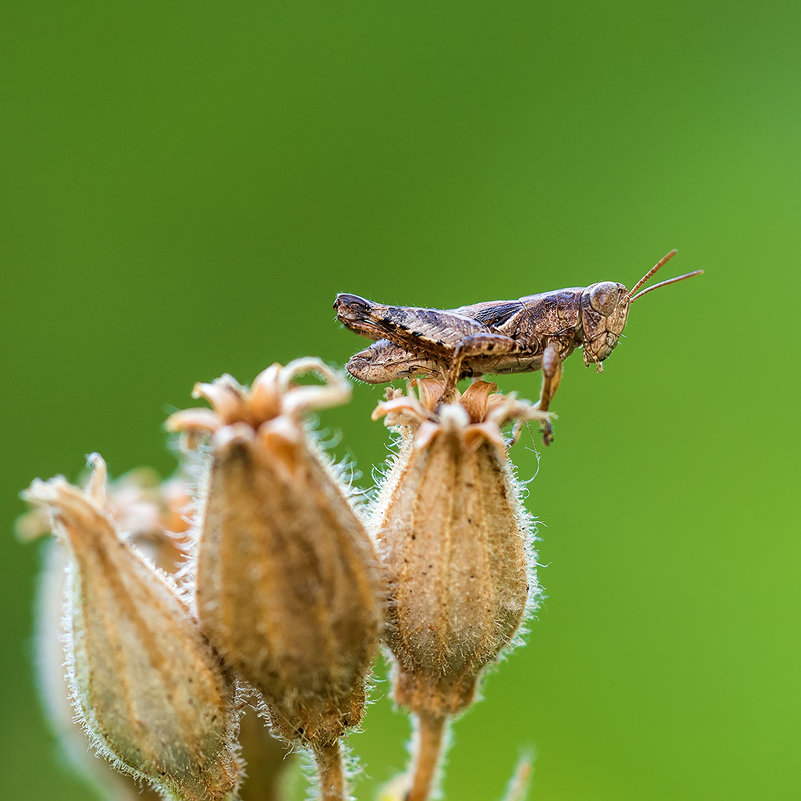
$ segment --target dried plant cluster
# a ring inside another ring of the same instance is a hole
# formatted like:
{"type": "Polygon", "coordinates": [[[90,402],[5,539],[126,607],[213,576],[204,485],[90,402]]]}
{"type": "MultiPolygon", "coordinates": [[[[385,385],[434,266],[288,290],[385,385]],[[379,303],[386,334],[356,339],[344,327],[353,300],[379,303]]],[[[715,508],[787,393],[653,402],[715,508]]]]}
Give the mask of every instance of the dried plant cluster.
{"type": "Polygon", "coordinates": [[[46,707],[68,753],[109,799],[158,798],[187,801],[288,799],[284,776],[296,750],[305,749],[315,758],[318,798],[328,801],[350,799],[343,740],[361,721],[378,646],[383,643],[392,658],[394,697],[415,718],[413,764],[384,797],[423,801],[432,795],[448,722],[472,704],[483,670],[511,645],[538,592],[532,559],[532,521],[524,509],[507,451],[526,420],[547,421],[547,414],[481,380],[443,401],[443,382],[431,379],[411,383],[406,391],[390,390],[373,414],[396,433],[397,449],[369,506],[356,506],[339,473],[320,446],[307,419],[311,412],[348,402],[351,390],[341,374],[312,358],[267,368],[247,388],[227,375],[194,389],[212,408],[193,408],[171,415],[166,428],[181,435],[185,463],[179,476],[161,484],[149,471],[135,471],[109,484],[103,459],[93,454],[86,486],[76,487],[60,477],[34,481],[23,496],[37,508],[19,522],[25,538],[52,530],[57,541],[48,550],[38,613],[38,666],[46,707]],[[311,373],[318,383],[298,380],[311,373]]]}

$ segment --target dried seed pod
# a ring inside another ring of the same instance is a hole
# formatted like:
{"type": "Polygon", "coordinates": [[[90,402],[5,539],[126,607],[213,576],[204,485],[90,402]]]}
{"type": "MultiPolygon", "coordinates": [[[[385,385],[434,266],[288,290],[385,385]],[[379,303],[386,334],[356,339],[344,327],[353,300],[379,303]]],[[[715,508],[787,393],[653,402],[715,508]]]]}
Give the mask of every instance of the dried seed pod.
{"type": "Polygon", "coordinates": [[[66,613],[68,631],[66,642],[70,684],[76,710],[95,747],[119,769],[156,787],[167,798],[176,801],[222,801],[235,796],[239,771],[234,738],[236,724],[231,686],[170,579],[158,572],[122,538],[105,510],[105,464],[95,455],[93,476],[88,494],[68,484],[63,478],[34,482],[24,495],[27,500],[50,509],[52,530],[67,549],[69,561],[66,613]]]}
{"type": "MultiPolygon", "coordinates": [[[[160,797],[156,791],[141,786],[131,775],[118,772],[88,747],[86,736],[76,721],[64,667],[64,602],[69,553],[59,542],[48,542],[38,583],[35,643],[38,685],[46,714],[65,754],[75,768],[95,785],[102,796],[114,801],[144,801],[160,797]]],[[[162,569],[169,573],[175,572],[184,559],[183,534],[188,527],[185,510],[189,500],[188,486],[180,476],[162,483],[153,471],[139,468],[109,484],[105,506],[118,530],[124,531],[126,539],[137,547],[162,569]]],[[[24,540],[50,532],[49,514],[38,507],[19,519],[17,529],[24,540]]]]}
{"type": "Polygon", "coordinates": [[[417,767],[409,801],[426,799],[433,778],[447,718],[464,710],[473,700],[480,673],[511,643],[536,587],[536,577],[529,565],[530,521],[522,505],[501,428],[507,422],[547,418],[546,414],[514,398],[495,393],[496,385],[475,381],[458,401],[437,406],[443,385],[430,379],[419,384],[420,398],[391,391],[389,400],[377,407],[373,418],[386,416],[386,423],[401,430],[400,452],[377,497],[372,524],[390,595],[384,639],[396,660],[394,698],[417,715],[417,767]]]}
{"type": "Polygon", "coordinates": [[[156,801],[161,795],[151,788],[140,788],[139,783],[129,774],[120,773],[90,748],[86,735],[76,720],[65,669],[63,641],[64,634],[63,619],[64,596],[68,564],[68,556],[64,547],[56,541],[46,543],[44,557],[39,577],[36,607],[35,658],[38,690],[49,723],[58,740],[60,749],[72,767],[97,790],[99,796],[107,801],[156,801]]]}
{"type": "Polygon", "coordinates": [[[341,798],[343,791],[337,742],[347,728],[357,724],[363,713],[366,677],[375,654],[381,617],[381,579],[371,543],[339,481],[303,422],[307,410],[345,403],[351,393],[343,378],[316,359],[302,359],[283,366],[273,365],[257,377],[249,391],[227,376],[196,388],[196,395],[207,398],[215,411],[191,409],[171,416],[167,427],[197,436],[204,432],[211,434],[211,461],[197,557],[196,603],[203,630],[228,663],[265,696],[275,730],[288,740],[311,745],[319,764],[324,798],[341,798]],[[296,377],[312,371],[322,377],[324,385],[296,386],[296,377]]]}

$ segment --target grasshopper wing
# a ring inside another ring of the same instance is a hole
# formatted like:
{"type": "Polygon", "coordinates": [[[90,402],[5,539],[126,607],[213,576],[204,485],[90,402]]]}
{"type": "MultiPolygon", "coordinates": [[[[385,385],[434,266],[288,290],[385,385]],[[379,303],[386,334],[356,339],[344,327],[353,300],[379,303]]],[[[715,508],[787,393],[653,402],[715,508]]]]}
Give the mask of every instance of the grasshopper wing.
{"type": "Polygon", "coordinates": [[[471,318],[487,326],[494,331],[499,330],[506,323],[524,310],[524,304],[519,300],[507,300],[505,301],[492,301],[479,303],[454,309],[452,313],[471,318]]]}
{"type": "Polygon", "coordinates": [[[457,344],[466,337],[494,332],[479,320],[465,315],[459,311],[452,311],[413,307],[389,306],[375,303],[355,295],[339,294],[334,305],[339,320],[353,331],[373,339],[387,339],[400,346],[421,355],[439,356],[452,354],[457,344]]]}

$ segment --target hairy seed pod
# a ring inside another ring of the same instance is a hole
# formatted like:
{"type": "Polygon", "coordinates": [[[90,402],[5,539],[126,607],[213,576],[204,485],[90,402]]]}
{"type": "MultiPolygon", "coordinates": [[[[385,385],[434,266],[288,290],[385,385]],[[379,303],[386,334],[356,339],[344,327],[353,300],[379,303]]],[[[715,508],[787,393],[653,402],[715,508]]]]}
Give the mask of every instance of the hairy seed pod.
{"type": "Polygon", "coordinates": [[[379,406],[375,416],[388,415],[388,423],[402,426],[401,452],[377,500],[374,524],[380,557],[386,573],[390,598],[385,640],[398,662],[396,699],[416,712],[451,716],[471,704],[479,672],[511,642],[526,609],[530,583],[536,580],[528,565],[529,522],[519,498],[500,428],[505,421],[542,415],[511,398],[491,394],[496,386],[482,381],[473,383],[459,402],[442,405],[436,413],[415,398],[397,397],[379,406]]]}
{"type": "Polygon", "coordinates": [[[235,717],[231,685],[171,581],[151,566],[118,532],[105,507],[105,465],[98,456],[93,457],[94,474],[87,494],[60,478],[34,482],[23,497],[50,510],[52,529],[68,554],[67,594],[65,608],[68,677],[76,711],[95,748],[119,769],[156,787],[165,798],[181,801],[222,801],[234,798],[240,769],[235,753],[235,717]]]}
{"type": "MultiPolygon", "coordinates": [[[[154,789],[141,787],[131,775],[118,772],[105,760],[89,749],[85,735],[76,721],[64,664],[64,604],[66,576],[69,562],[67,549],[56,540],[47,544],[38,584],[35,639],[36,667],[39,691],[49,721],[69,762],[86,778],[94,784],[102,797],[115,801],[145,801],[161,797],[154,789]]],[[[162,483],[153,471],[143,468],[128,473],[110,484],[107,490],[105,506],[117,529],[123,531],[125,538],[167,573],[174,573],[183,561],[183,533],[188,527],[184,512],[189,499],[188,487],[180,476],[162,483]]],[[[30,539],[50,532],[49,515],[40,507],[18,519],[17,529],[21,539],[30,539]]]]}
{"type": "Polygon", "coordinates": [[[258,375],[249,391],[227,376],[195,389],[212,404],[214,411],[191,409],[171,416],[168,428],[196,435],[211,433],[211,459],[197,555],[196,604],[203,629],[227,662],[265,696],[274,727],[285,739],[311,745],[320,766],[325,798],[340,798],[342,787],[326,787],[326,775],[338,772],[339,757],[325,749],[334,749],[346,729],[358,723],[363,713],[366,677],[376,652],[381,615],[380,575],[371,542],[339,482],[303,421],[308,410],[344,403],[351,393],[343,378],[316,359],[302,359],[284,366],[274,365],[258,375]],[[295,378],[311,371],[322,377],[324,385],[296,386],[295,378]]]}
{"type": "Polygon", "coordinates": [[[529,565],[530,521],[520,501],[501,428],[506,422],[548,417],[511,396],[495,394],[496,385],[475,381],[458,401],[437,406],[443,385],[430,380],[419,383],[421,398],[395,392],[375,410],[374,419],[385,415],[387,425],[397,426],[401,432],[400,452],[377,497],[372,523],[388,587],[389,599],[384,640],[395,658],[394,693],[397,702],[409,708],[416,716],[416,765],[409,800],[420,801],[428,796],[440,753],[446,720],[471,704],[481,672],[511,643],[536,587],[536,578],[529,565]]]}
{"type": "Polygon", "coordinates": [[[60,543],[52,541],[45,544],[44,557],[38,583],[36,609],[35,656],[38,690],[51,729],[58,739],[59,748],[71,767],[95,788],[99,796],[107,801],[155,801],[162,796],[152,788],[141,788],[131,775],[118,772],[106,760],[91,750],[85,734],[75,716],[75,709],[70,697],[69,683],[65,671],[63,640],[65,634],[63,624],[64,597],[69,555],[60,543]]]}

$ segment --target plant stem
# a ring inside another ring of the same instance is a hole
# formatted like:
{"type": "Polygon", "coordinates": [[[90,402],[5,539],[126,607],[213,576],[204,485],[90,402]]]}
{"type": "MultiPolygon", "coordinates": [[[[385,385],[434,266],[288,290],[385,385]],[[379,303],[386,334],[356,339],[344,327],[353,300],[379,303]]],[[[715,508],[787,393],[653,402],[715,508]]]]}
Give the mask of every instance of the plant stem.
{"type": "Polygon", "coordinates": [[[314,748],[314,755],[317,767],[320,787],[320,801],[345,801],[345,786],[343,766],[339,743],[336,742],[330,745],[322,745],[314,748]]]}
{"type": "Polygon", "coordinates": [[[441,755],[446,723],[446,717],[423,714],[418,714],[415,735],[414,763],[412,785],[406,801],[426,801],[431,793],[441,755]]]}

